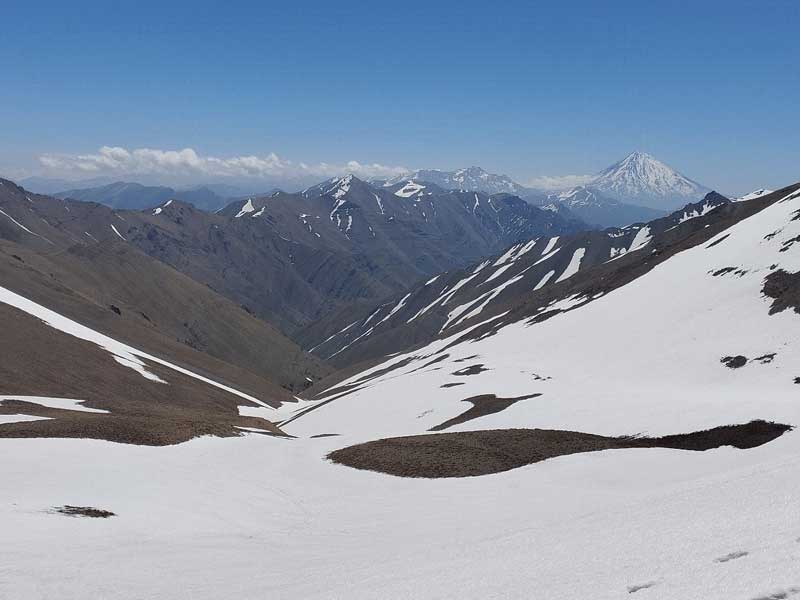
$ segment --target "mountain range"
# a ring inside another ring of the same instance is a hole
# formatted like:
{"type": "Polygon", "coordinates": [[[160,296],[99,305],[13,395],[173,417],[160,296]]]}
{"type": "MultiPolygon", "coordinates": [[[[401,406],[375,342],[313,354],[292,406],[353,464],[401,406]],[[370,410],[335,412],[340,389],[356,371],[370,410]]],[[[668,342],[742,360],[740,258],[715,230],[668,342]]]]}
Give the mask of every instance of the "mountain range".
{"type": "Polygon", "coordinates": [[[633,152],[625,158],[604,170],[592,178],[584,185],[555,192],[523,186],[505,175],[490,174],[478,166],[454,171],[419,170],[383,183],[385,185],[395,185],[402,181],[429,182],[446,189],[495,193],[510,193],[521,197],[538,206],[550,206],[552,211],[564,206],[587,224],[601,226],[621,226],[649,219],[701,199],[711,190],[689,179],[650,155],[642,152],[633,152]]]}
{"type": "Polygon", "coordinates": [[[124,242],[214,290],[290,335],[331,311],[346,307],[355,312],[436,272],[456,266],[462,266],[515,242],[546,233],[561,234],[578,231],[586,225],[541,209],[513,196],[449,191],[431,186],[411,190],[406,185],[375,187],[352,176],[332,179],[296,195],[282,192],[236,201],[213,214],[172,198],[146,210],[114,210],[103,204],[31,195],[7,181],[3,190],[15,190],[0,203],[7,216],[1,225],[13,240],[41,246],[52,241],[61,245],[124,242]]]}
{"type": "MultiPolygon", "coordinates": [[[[490,195],[507,194],[523,198],[535,206],[548,207],[569,219],[579,219],[593,226],[622,226],[649,219],[702,198],[710,190],[694,182],[648,154],[635,152],[591,178],[585,185],[554,192],[521,185],[506,175],[492,174],[477,166],[451,171],[422,169],[388,180],[373,180],[369,182],[377,187],[392,188],[408,182],[432,186],[436,189],[467,192],[479,192],[490,195]]],[[[180,188],[119,181],[111,182],[101,178],[93,181],[102,184],[64,190],[68,182],[39,178],[28,178],[35,191],[53,193],[57,197],[96,202],[123,209],[141,209],[154,206],[171,199],[189,203],[200,209],[213,212],[222,208],[233,199],[247,197],[243,188],[225,184],[206,184],[180,188]]]]}

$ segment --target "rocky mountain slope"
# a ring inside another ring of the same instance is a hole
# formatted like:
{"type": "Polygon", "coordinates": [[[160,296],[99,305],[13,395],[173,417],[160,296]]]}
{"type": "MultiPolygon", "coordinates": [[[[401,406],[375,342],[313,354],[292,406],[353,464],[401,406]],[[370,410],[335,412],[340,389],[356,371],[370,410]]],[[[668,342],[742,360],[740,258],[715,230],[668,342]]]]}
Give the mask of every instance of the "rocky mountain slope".
{"type": "MultiPolygon", "coordinates": [[[[253,239],[252,247],[264,247],[256,238],[270,236],[274,244],[286,246],[292,266],[302,280],[293,286],[257,286],[267,295],[271,289],[299,289],[311,285],[312,293],[287,299],[287,311],[296,311],[282,326],[289,332],[340,308],[356,313],[365,309],[374,301],[405,289],[421,279],[456,265],[465,265],[517,241],[547,232],[575,232],[586,226],[531,206],[517,197],[441,190],[437,187],[401,182],[389,187],[375,187],[352,176],[330,180],[298,194],[277,193],[232,204],[216,215],[230,223],[224,230],[235,232],[239,238],[253,239]]],[[[264,269],[264,261],[243,258],[228,270],[248,268],[264,269]]],[[[240,300],[257,311],[271,298],[249,300],[243,294],[240,300]]],[[[220,290],[227,282],[211,283],[220,290]]]]}
{"type": "Polygon", "coordinates": [[[0,180],[0,285],[82,324],[127,342],[190,364],[200,359],[195,368],[203,370],[203,354],[229,365],[231,380],[266,379],[292,390],[300,390],[330,370],[319,361],[307,355],[277,330],[211,289],[142,252],[131,240],[142,230],[149,231],[147,219],[155,216],[137,212],[115,211],[102,205],[63,200],[32,194],[5,180],[0,180]]]}

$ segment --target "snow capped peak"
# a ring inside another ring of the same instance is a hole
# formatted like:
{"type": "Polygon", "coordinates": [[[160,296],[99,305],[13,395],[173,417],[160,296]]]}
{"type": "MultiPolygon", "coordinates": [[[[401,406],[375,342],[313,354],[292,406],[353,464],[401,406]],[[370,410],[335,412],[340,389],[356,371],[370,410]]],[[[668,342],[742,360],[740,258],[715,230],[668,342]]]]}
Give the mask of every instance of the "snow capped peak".
{"type": "Polygon", "coordinates": [[[309,187],[301,193],[307,198],[315,198],[324,195],[331,195],[335,200],[339,200],[345,196],[351,189],[355,185],[364,183],[353,174],[348,174],[340,177],[334,177],[316,185],[309,187]]]}
{"type": "Polygon", "coordinates": [[[612,165],[600,173],[595,180],[591,182],[591,186],[612,197],[631,204],[636,204],[653,208],[673,208],[702,198],[711,190],[686,177],[647,153],[637,151],[630,154],[622,160],[612,165]]]}
{"type": "Polygon", "coordinates": [[[634,160],[632,161],[653,161],[660,162],[651,155],[645,152],[639,151],[634,151],[627,156],[624,161],[634,160]]]}

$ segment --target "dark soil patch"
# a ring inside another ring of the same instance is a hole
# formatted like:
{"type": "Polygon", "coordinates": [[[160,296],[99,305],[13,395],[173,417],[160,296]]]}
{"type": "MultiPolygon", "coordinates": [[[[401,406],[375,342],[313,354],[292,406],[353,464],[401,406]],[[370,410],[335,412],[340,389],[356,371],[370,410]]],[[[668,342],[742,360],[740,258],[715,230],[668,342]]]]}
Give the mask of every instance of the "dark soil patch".
{"type": "Polygon", "coordinates": [[[707,245],[706,248],[710,248],[715,246],[721,243],[728,238],[730,234],[726,234],[719,239],[707,245]]]}
{"type": "Polygon", "coordinates": [[[318,434],[310,436],[311,439],[325,438],[328,437],[335,437],[340,436],[340,434],[334,433],[327,433],[323,434],[318,434]]]}
{"type": "Polygon", "coordinates": [[[413,373],[421,370],[436,364],[445,360],[449,358],[449,354],[444,354],[424,364],[423,365],[412,370],[410,373],[413,373]]]}
{"type": "Polygon", "coordinates": [[[745,356],[739,355],[734,356],[728,356],[721,358],[720,362],[724,364],[731,369],[735,369],[743,367],[747,364],[748,360],[745,356]]]}
{"type": "Polygon", "coordinates": [[[115,516],[117,515],[113,512],[91,507],[82,507],[78,506],[65,505],[63,506],[54,508],[55,512],[68,516],[75,517],[102,518],[107,518],[115,516]]]}
{"type": "Polygon", "coordinates": [[[491,370],[484,367],[485,366],[481,363],[472,365],[463,369],[453,372],[452,375],[459,376],[465,376],[476,375],[484,371],[491,370]]]}
{"type": "Polygon", "coordinates": [[[800,242],[800,236],[796,236],[796,237],[790,239],[782,243],[782,246],[779,252],[785,252],[789,250],[796,242],[800,242]]]}
{"type": "Polygon", "coordinates": [[[747,424],[724,426],[703,431],[655,438],[637,437],[610,437],[570,431],[534,429],[489,430],[447,433],[382,439],[336,450],[327,456],[333,462],[360,469],[370,470],[405,477],[435,478],[476,476],[506,471],[559,456],[610,449],[637,448],[669,448],[699,451],[725,446],[732,446],[743,449],[759,446],[775,439],[793,427],[788,425],[762,421],[754,421],[747,424]]]}
{"type": "Polygon", "coordinates": [[[512,398],[498,398],[493,394],[481,395],[468,398],[462,401],[473,404],[472,408],[457,416],[431,428],[429,431],[441,431],[454,425],[462,423],[484,416],[500,412],[520,401],[536,397],[542,394],[534,394],[512,398]]]}
{"type": "Polygon", "coordinates": [[[469,360],[474,360],[472,359],[478,358],[478,355],[473,355],[459,359],[454,360],[453,362],[458,363],[465,362],[469,360]]]}
{"type": "Polygon", "coordinates": [[[466,384],[463,382],[453,382],[451,383],[447,383],[440,386],[442,388],[449,388],[464,385],[466,384]]]}
{"type": "Polygon", "coordinates": [[[752,360],[765,364],[771,363],[774,359],[776,355],[776,353],[769,353],[755,358],[752,360]]]}
{"type": "Polygon", "coordinates": [[[735,267],[725,267],[713,272],[711,276],[723,276],[732,273],[741,277],[747,274],[748,272],[747,270],[735,267]]]}
{"type": "Polygon", "coordinates": [[[800,272],[796,273],[790,273],[781,269],[771,273],[765,278],[762,293],[768,297],[773,298],[773,302],[769,312],[770,315],[778,313],[789,308],[800,314],[800,272]]]}
{"type": "Polygon", "coordinates": [[[795,377],[794,379],[794,383],[796,384],[800,384],[800,377],[795,377]]]}

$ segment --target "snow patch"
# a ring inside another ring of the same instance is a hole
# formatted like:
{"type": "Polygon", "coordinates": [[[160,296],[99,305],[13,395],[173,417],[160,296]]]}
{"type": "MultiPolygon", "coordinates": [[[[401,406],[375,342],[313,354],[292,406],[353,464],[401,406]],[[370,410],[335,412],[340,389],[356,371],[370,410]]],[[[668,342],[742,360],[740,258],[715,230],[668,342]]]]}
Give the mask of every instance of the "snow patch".
{"type": "Polygon", "coordinates": [[[44,407],[65,410],[93,413],[108,414],[107,410],[91,408],[81,405],[86,400],[50,397],[34,396],[12,395],[0,395],[0,406],[4,401],[15,400],[37,404],[44,407]]]}
{"type": "Polygon", "coordinates": [[[239,212],[235,216],[234,218],[239,218],[247,214],[254,212],[255,208],[252,202],[252,199],[248,199],[242,206],[239,212]]]}

